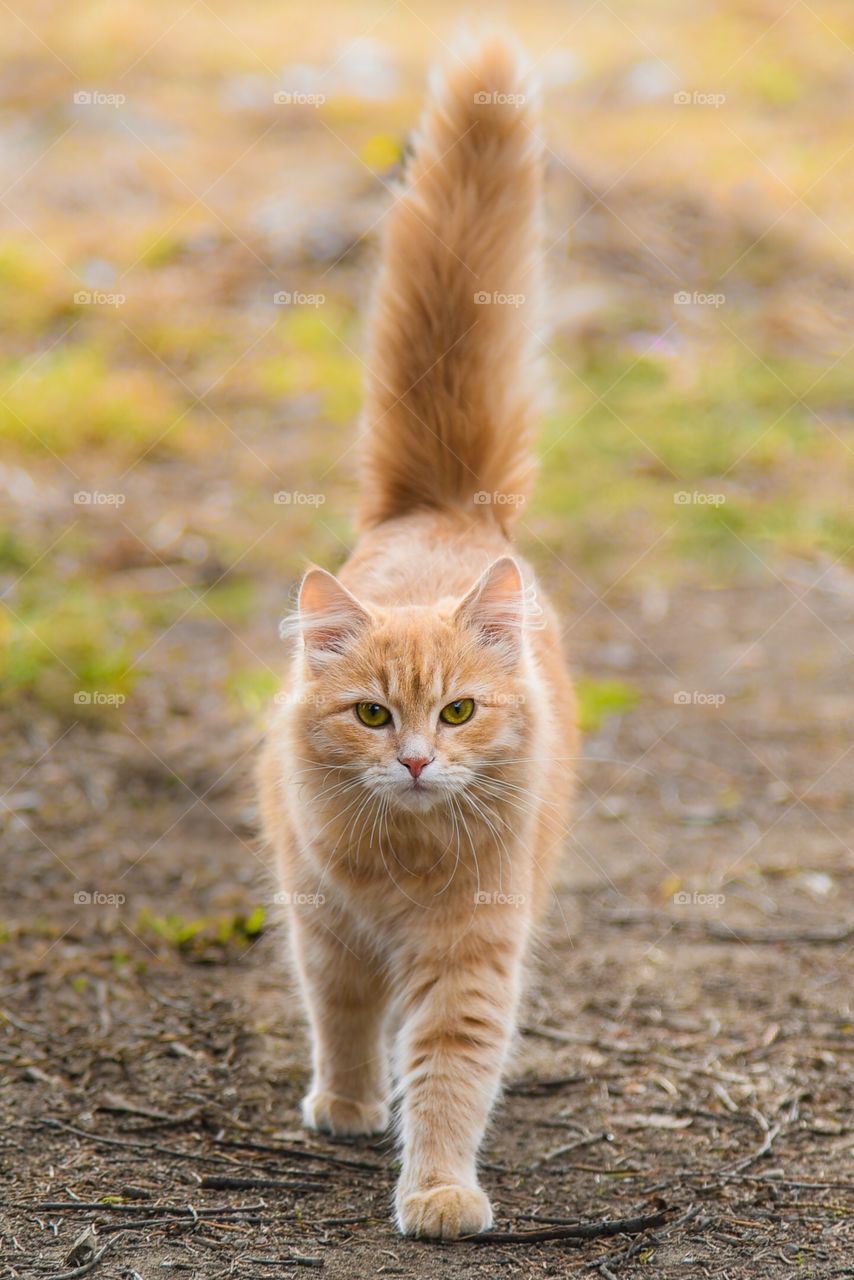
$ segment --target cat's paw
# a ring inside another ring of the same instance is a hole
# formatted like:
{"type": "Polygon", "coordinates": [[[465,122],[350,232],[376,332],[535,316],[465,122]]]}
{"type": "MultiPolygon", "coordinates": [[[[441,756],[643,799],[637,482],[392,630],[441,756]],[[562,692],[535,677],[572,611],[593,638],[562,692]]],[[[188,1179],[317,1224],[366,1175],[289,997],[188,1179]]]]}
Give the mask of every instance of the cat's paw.
{"type": "Polygon", "coordinates": [[[453,1184],[445,1184],[425,1190],[398,1194],[397,1203],[397,1218],[399,1229],[404,1235],[443,1239],[451,1239],[488,1230],[493,1226],[492,1210],[488,1198],[478,1187],[453,1184]]]}
{"type": "Polygon", "coordinates": [[[350,1100],[324,1090],[313,1090],[302,1102],[303,1121],[307,1127],[339,1136],[351,1136],[383,1133],[389,1124],[389,1107],[384,1101],[366,1103],[350,1100]]]}

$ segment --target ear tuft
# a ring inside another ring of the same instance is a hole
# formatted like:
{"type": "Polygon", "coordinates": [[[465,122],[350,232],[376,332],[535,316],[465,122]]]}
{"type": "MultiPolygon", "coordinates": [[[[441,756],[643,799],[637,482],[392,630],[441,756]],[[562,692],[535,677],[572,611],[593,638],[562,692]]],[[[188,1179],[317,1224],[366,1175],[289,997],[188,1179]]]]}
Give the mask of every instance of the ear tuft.
{"type": "Polygon", "coordinates": [[[356,598],[331,574],[320,568],[312,567],[306,573],[301,584],[298,603],[300,627],[307,657],[310,663],[317,662],[345,651],[349,642],[372,621],[370,616],[356,598]]]}
{"type": "Polygon", "coordinates": [[[510,556],[504,556],[494,562],[458,606],[453,621],[477,631],[481,643],[503,647],[516,661],[521,653],[521,633],[525,622],[526,604],[526,592],[518,562],[510,556]]]}

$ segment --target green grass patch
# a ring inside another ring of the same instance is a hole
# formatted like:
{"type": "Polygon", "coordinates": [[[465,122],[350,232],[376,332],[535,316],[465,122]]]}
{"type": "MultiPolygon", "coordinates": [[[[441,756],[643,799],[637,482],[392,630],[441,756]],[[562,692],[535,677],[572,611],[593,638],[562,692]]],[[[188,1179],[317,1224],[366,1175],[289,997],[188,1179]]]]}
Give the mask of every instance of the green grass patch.
{"type": "Polygon", "coordinates": [[[29,690],[45,703],[65,708],[68,714],[93,705],[92,699],[83,699],[83,693],[125,697],[133,686],[131,633],[137,621],[131,609],[122,616],[121,605],[113,598],[104,598],[81,585],[60,588],[52,595],[28,600],[19,606],[0,605],[0,695],[29,690]]]}
{"type": "Polygon", "coordinates": [[[11,237],[5,237],[0,240],[0,332],[7,333],[11,338],[35,335],[45,330],[59,317],[73,312],[74,279],[47,250],[29,241],[25,243],[11,237]]]}
{"type": "Polygon", "coordinates": [[[618,680],[599,680],[582,677],[576,681],[576,694],[578,701],[578,711],[579,725],[583,732],[597,731],[608,717],[622,714],[633,709],[638,703],[640,696],[639,691],[628,683],[618,680]]]}
{"type": "Polygon", "coordinates": [[[251,578],[234,575],[216,584],[201,594],[202,598],[195,603],[192,611],[194,615],[203,616],[212,614],[230,624],[244,624],[252,615],[256,597],[256,585],[251,578]]]}
{"type": "Polygon", "coordinates": [[[254,943],[264,931],[266,916],[264,908],[259,906],[247,913],[186,919],[176,914],[159,915],[148,910],[140,912],[136,925],[141,937],[154,939],[181,953],[185,957],[205,962],[224,958],[229,952],[239,953],[254,943]]]}
{"type": "Polygon", "coordinates": [[[0,528],[0,570],[23,571],[28,569],[38,557],[38,553],[18,535],[16,531],[10,528],[0,528]]]}
{"type": "Polygon", "coordinates": [[[182,414],[182,404],[165,382],[151,372],[118,366],[101,346],[91,343],[85,345],[69,344],[52,351],[33,364],[32,360],[6,361],[0,368],[0,386],[8,387],[0,404],[0,439],[26,449],[48,450],[61,455],[97,445],[113,445],[125,452],[129,446],[152,446],[164,435],[164,448],[175,445],[186,419],[163,435],[182,414]]]}
{"type": "Polygon", "coordinates": [[[637,555],[665,534],[649,567],[660,565],[669,550],[672,558],[722,571],[741,566],[750,558],[749,547],[770,538],[809,554],[819,549],[844,551],[851,522],[849,493],[854,477],[854,450],[840,450],[838,437],[847,430],[846,408],[854,394],[854,378],[843,362],[823,376],[807,361],[754,356],[728,337],[685,378],[685,369],[666,358],[636,358],[622,349],[617,337],[588,360],[566,351],[566,363],[580,371],[576,378],[557,366],[561,411],[546,422],[541,441],[542,468],[534,496],[533,512],[545,520],[549,540],[571,525],[572,547],[599,559],[636,549],[637,555]]]}
{"type": "Polygon", "coordinates": [[[113,587],[90,576],[65,579],[51,571],[53,567],[47,559],[0,602],[0,700],[15,700],[25,693],[69,719],[117,712],[131,694],[141,670],[134,665],[135,658],[152,643],[163,626],[167,627],[183,604],[180,595],[164,600],[113,587]]]}
{"type": "Polygon", "coordinates": [[[252,714],[257,714],[266,710],[281,684],[281,678],[265,667],[259,668],[244,668],[233,672],[226,681],[226,688],[244,710],[252,714]]]}
{"type": "Polygon", "coordinates": [[[359,359],[358,337],[353,331],[354,326],[343,308],[328,301],[317,307],[295,308],[284,315],[279,327],[276,355],[260,362],[256,372],[257,385],[263,395],[272,397],[315,396],[325,417],[335,423],[350,424],[361,406],[363,369],[359,359]]]}

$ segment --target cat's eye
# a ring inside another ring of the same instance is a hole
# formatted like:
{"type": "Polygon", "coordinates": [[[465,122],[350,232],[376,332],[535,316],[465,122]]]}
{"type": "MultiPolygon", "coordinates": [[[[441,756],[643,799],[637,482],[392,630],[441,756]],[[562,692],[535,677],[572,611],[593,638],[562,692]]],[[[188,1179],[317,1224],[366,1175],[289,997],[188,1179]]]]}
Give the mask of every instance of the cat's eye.
{"type": "Polygon", "coordinates": [[[355,705],[355,711],[358,718],[364,725],[373,728],[379,728],[391,722],[391,714],[389,710],[380,704],[371,702],[361,702],[355,705]]]}
{"type": "Polygon", "coordinates": [[[447,724],[455,726],[463,724],[471,718],[475,709],[475,701],[470,698],[462,698],[448,704],[440,711],[440,719],[447,724]]]}

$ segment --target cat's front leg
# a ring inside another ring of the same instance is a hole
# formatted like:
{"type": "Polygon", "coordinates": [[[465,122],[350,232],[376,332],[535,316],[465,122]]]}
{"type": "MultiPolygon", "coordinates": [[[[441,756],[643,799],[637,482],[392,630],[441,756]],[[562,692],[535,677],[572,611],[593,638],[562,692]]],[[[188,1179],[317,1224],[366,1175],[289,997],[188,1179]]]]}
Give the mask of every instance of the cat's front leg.
{"type": "Polygon", "coordinates": [[[325,927],[319,919],[306,920],[297,916],[293,923],[294,950],[311,1025],[313,1048],[313,1075],[311,1087],[301,1106],[305,1125],[337,1135],[381,1133],[389,1123],[389,1083],[383,1029],[387,1005],[387,989],[383,977],[373,964],[325,927]]]}
{"type": "Polygon", "coordinates": [[[473,929],[448,949],[410,958],[399,1045],[402,1098],[403,1168],[395,1196],[398,1226],[404,1234],[448,1239],[490,1228],[493,1220],[490,1203],[477,1181],[476,1156],[499,1087],[502,1069],[515,1021],[524,930],[520,920],[507,920],[507,906],[483,908],[493,913],[492,927],[473,929]]]}

